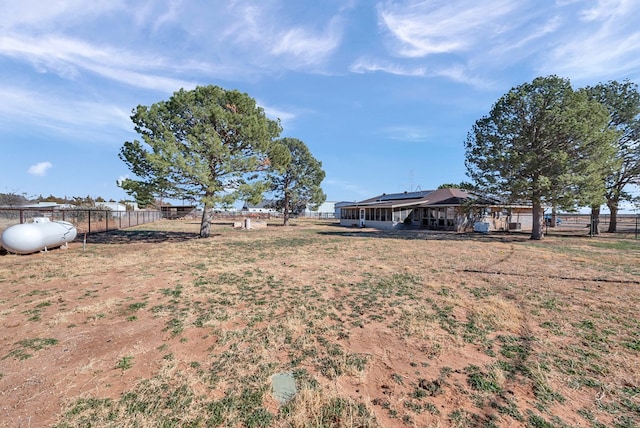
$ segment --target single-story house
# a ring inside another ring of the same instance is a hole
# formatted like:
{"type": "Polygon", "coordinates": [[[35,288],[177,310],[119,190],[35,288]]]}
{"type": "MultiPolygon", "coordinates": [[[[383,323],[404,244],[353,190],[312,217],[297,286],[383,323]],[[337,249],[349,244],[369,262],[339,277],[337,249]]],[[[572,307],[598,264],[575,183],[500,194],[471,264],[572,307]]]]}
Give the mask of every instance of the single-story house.
{"type": "Polygon", "coordinates": [[[410,228],[424,228],[436,230],[449,230],[456,231],[475,230],[479,223],[483,227],[481,231],[500,230],[516,230],[530,228],[532,223],[531,207],[524,205],[504,204],[495,199],[483,197],[460,189],[447,188],[435,190],[384,194],[358,202],[340,206],[340,222],[341,226],[370,227],[381,229],[410,228]]]}
{"type": "Polygon", "coordinates": [[[342,218],[342,208],[344,207],[348,207],[352,206],[355,202],[356,201],[340,201],[342,202],[337,202],[334,204],[335,210],[334,217],[338,219],[342,218]]]}
{"type": "Polygon", "coordinates": [[[101,209],[108,209],[115,212],[119,212],[126,211],[127,209],[126,205],[116,202],[96,202],[96,208],[101,209]]]}
{"type": "Polygon", "coordinates": [[[278,212],[275,208],[275,200],[264,199],[260,203],[256,204],[252,204],[246,201],[245,202],[241,210],[245,213],[253,214],[254,213],[266,213],[274,215],[278,214],[278,212]]]}
{"type": "Polygon", "coordinates": [[[336,202],[332,201],[326,201],[320,205],[315,210],[311,210],[308,205],[302,214],[306,217],[323,218],[335,218],[335,206],[336,202]]]}

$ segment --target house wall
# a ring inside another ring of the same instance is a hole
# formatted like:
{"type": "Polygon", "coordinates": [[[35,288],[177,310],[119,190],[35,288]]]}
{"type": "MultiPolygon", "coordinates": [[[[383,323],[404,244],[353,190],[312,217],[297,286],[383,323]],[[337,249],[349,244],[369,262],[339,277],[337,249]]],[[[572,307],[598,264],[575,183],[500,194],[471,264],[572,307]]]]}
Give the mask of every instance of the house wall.
{"type": "Polygon", "coordinates": [[[502,231],[531,230],[532,226],[532,214],[530,209],[522,208],[516,208],[510,209],[508,213],[502,207],[491,207],[484,212],[474,221],[489,223],[489,231],[502,231]]]}
{"type": "MultiPolygon", "coordinates": [[[[512,209],[510,215],[501,207],[478,208],[475,212],[469,213],[467,208],[456,206],[435,207],[417,207],[397,209],[383,208],[365,208],[365,226],[383,230],[387,229],[404,228],[408,226],[426,228],[434,230],[447,230],[460,232],[473,231],[475,222],[489,223],[489,231],[526,230],[531,230],[532,216],[530,210],[522,209],[512,209]],[[517,225],[517,228],[509,227],[517,225]],[[405,219],[409,219],[407,224],[405,219]]],[[[350,208],[341,210],[340,226],[360,227],[360,208],[350,208]]]]}
{"type": "MultiPolygon", "coordinates": [[[[449,207],[423,208],[412,207],[408,208],[363,208],[365,212],[364,226],[380,229],[393,229],[411,227],[421,227],[442,230],[450,230],[463,231],[468,220],[459,207],[449,207]]],[[[355,227],[360,226],[360,209],[343,209],[340,221],[340,226],[355,227]]]]}
{"type": "Polygon", "coordinates": [[[328,218],[332,218],[336,217],[335,213],[337,212],[335,205],[337,203],[330,201],[326,201],[319,206],[317,210],[311,210],[307,207],[302,214],[307,217],[328,218]]]}
{"type": "Polygon", "coordinates": [[[102,207],[107,208],[113,211],[126,211],[126,206],[122,204],[114,202],[100,202],[95,205],[99,208],[102,207]]]}
{"type": "Polygon", "coordinates": [[[526,211],[522,210],[512,210],[510,222],[520,225],[522,230],[531,230],[533,225],[533,218],[531,210],[526,211]]]}
{"type": "MultiPolygon", "coordinates": [[[[373,228],[381,230],[389,230],[399,228],[404,226],[403,224],[391,221],[383,221],[369,220],[365,220],[364,227],[373,228]]],[[[360,219],[340,219],[340,226],[351,227],[360,227],[360,219]]]]}
{"type": "Polygon", "coordinates": [[[248,208],[248,212],[251,213],[266,213],[273,214],[277,212],[275,209],[269,208],[248,208]]]}

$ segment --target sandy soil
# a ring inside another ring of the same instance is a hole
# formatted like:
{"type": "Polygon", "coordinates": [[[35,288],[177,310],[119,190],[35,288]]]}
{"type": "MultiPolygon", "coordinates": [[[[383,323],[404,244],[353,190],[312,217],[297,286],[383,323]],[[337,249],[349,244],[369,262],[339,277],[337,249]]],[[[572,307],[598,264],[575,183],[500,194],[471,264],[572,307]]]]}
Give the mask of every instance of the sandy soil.
{"type": "MultiPolygon", "coordinates": [[[[637,403],[640,390],[639,352],[631,345],[640,339],[638,319],[640,247],[607,248],[610,238],[600,247],[585,239],[561,238],[532,243],[523,235],[488,236],[347,229],[310,222],[287,228],[271,226],[259,231],[239,231],[220,224],[208,240],[196,239],[197,223],[163,222],[154,225],[90,237],[86,246],[76,241],[67,248],[24,256],[0,254],[0,427],[49,427],[61,421],[80,397],[119,400],[124,393],[159,375],[190,386],[200,400],[219,400],[239,385],[232,380],[252,372],[250,356],[274,372],[292,369],[293,359],[328,392],[363,404],[380,426],[527,426],[538,420],[584,427],[640,417],[626,401],[637,403]],[[367,364],[362,371],[344,363],[342,373],[327,374],[322,366],[332,354],[331,349],[339,349],[338,357],[363,356],[367,364]],[[237,353],[237,366],[229,361],[218,384],[206,383],[195,368],[215,367],[226,352],[237,353]],[[516,337],[526,373],[504,368],[518,363],[517,357],[507,353],[506,339],[516,337]],[[473,385],[473,369],[494,379],[496,391],[473,385]],[[268,345],[257,345],[251,329],[269,337],[268,345]]],[[[276,415],[280,405],[266,394],[263,406],[276,415]]],[[[286,418],[272,425],[294,424],[286,418]]]]}

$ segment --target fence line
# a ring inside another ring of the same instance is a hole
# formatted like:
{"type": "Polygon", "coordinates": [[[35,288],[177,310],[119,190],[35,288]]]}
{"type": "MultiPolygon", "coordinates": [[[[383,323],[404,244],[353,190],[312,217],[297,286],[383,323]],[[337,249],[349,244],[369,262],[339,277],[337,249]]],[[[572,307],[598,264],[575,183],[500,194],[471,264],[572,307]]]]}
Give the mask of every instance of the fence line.
{"type": "Polygon", "coordinates": [[[44,208],[0,208],[0,232],[9,227],[15,224],[24,223],[35,217],[47,217],[54,221],[67,221],[73,224],[77,229],[79,233],[86,233],[88,234],[113,230],[118,230],[142,224],[154,222],[162,218],[162,213],[158,211],[116,211],[100,209],[66,209],[44,208]]]}
{"type": "MultiPolygon", "coordinates": [[[[552,236],[555,234],[570,234],[579,236],[582,235],[592,236],[598,232],[594,229],[596,225],[590,214],[561,213],[556,216],[561,222],[553,228],[548,222],[545,227],[545,234],[552,236]]],[[[637,240],[640,234],[640,214],[618,214],[616,218],[616,235],[606,235],[611,218],[610,214],[600,214],[597,225],[599,232],[603,234],[602,236],[616,236],[634,235],[637,240]]]]}

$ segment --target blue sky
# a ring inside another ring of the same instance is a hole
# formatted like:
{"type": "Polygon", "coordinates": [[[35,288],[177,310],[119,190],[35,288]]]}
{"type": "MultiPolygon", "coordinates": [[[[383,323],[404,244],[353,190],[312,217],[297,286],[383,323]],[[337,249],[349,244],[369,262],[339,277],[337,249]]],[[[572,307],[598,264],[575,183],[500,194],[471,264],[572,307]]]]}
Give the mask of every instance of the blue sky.
{"type": "Polygon", "coordinates": [[[640,2],[635,0],[440,0],[416,1],[334,0],[96,0],[88,3],[84,0],[0,0],[0,115],[1,145],[0,192],[28,195],[87,196],[118,200],[128,198],[115,182],[131,174],[117,155],[123,143],[137,138],[129,117],[134,107],[168,99],[177,89],[212,84],[249,93],[271,117],[281,119],[285,135],[303,140],[327,172],[323,187],[330,201],[359,200],[382,193],[432,189],[443,183],[466,181],[463,143],[474,122],[488,113],[493,103],[511,88],[540,76],[554,74],[570,79],[575,88],[602,82],[629,79],[640,84],[640,2]]]}

